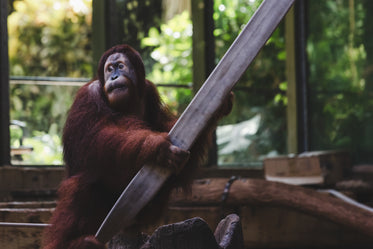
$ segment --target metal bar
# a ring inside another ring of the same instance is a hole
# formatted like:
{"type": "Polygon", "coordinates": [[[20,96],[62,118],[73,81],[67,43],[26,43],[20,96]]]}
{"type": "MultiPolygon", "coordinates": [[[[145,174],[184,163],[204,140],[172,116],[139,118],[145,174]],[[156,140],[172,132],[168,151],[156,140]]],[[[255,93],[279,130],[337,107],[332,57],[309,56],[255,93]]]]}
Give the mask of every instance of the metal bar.
{"type": "Polygon", "coordinates": [[[106,21],[106,17],[107,1],[97,0],[92,0],[92,43],[91,41],[92,47],[92,54],[93,60],[92,67],[95,71],[97,69],[99,60],[100,60],[101,56],[106,50],[106,32],[110,32],[110,29],[107,30],[105,26],[106,21]]]}
{"type": "Polygon", "coordinates": [[[10,80],[10,85],[28,85],[47,86],[69,86],[71,87],[75,86],[80,87],[84,85],[85,83],[80,82],[76,82],[70,81],[71,82],[55,81],[42,81],[24,80],[10,80]]]}
{"type": "Polygon", "coordinates": [[[0,222],[0,227],[14,227],[31,228],[44,228],[50,226],[50,224],[38,223],[22,223],[4,222],[0,222]]]}
{"type": "MultiPolygon", "coordinates": [[[[24,85],[44,85],[67,86],[81,86],[90,81],[90,79],[86,78],[79,78],[61,77],[57,77],[35,76],[11,76],[10,79],[10,84],[15,85],[21,84],[24,85]]],[[[168,83],[157,83],[159,84],[154,84],[158,87],[177,88],[181,88],[192,89],[193,85],[192,83],[188,84],[168,83]]]]}
{"type": "MultiPolygon", "coordinates": [[[[90,79],[78,78],[53,77],[40,77],[26,76],[18,77],[10,76],[10,85],[28,85],[63,86],[82,86],[86,83],[90,81],[90,79]]],[[[281,93],[285,94],[286,92],[282,90],[278,89],[269,89],[247,86],[235,86],[234,89],[236,91],[247,91],[270,95],[281,93]]],[[[156,87],[175,88],[193,89],[193,83],[188,84],[168,83],[155,83],[156,87]]],[[[328,93],[351,93],[346,91],[322,91],[328,93]]]]}
{"type": "Polygon", "coordinates": [[[44,85],[65,86],[81,86],[90,81],[90,79],[86,78],[79,78],[61,77],[39,76],[11,76],[10,79],[10,84],[15,85],[44,85]]]}
{"type": "Polygon", "coordinates": [[[10,80],[17,81],[46,81],[65,82],[80,82],[84,83],[90,81],[90,79],[88,78],[80,78],[62,77],[44,76],[10,76],[10,80]]]}
{"type": "Polygon", "coordinates": [[[8,33],[7,28],[8,6],[8,1],[2,0],[0,2],[0,122],[0,166],[10,165],[10,144],[9,121],[9,72],[8,49],[8,33]]]}
{"type": "Polygon", "coordinates": [[[306,12],[307,8],[307,0],[298,0],[295,4],[295,26],[296,48],[296,65],[297,97],[298,111],[297,109],[298,119],[298,153],[306,151],[309,151],[309,147],[310,143],[309,138],[309,110],[308,97],[309,93],[308,88],[308,65],[306,49],[307,39],[307,16],[306,12]]]}

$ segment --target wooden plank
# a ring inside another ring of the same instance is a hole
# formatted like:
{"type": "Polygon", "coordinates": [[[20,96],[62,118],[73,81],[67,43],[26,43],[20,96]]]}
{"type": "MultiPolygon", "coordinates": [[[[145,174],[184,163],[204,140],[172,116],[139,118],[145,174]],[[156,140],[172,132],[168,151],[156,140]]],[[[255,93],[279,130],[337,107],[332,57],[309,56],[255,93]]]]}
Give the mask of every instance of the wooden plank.
{"type": "Polygon", "coordinates": [[[345,172],[351,169],[351,160],[348,152],[342,151],[315,151],[313,152],[305,152],[298,155],[271,157],[264,159],[264,166],[265,178],[268,180],[281,182],[289,184],[303,185],[312,184],[333,185],[342,180],[345,172]]]}
{"type": "MultiPolygon", "coordinates": [[[[207,123],[213,117],[214,113],[220,106],[228,94],[263,46],[279,23],[292,5],[294,0],[285,0],[279,1],[265,0],[261,5],[209,77],[169,133],[172,143],[181,148],[187,150],[192,146],[194,141],[207,123]]],[[[126,225],[130,225],[132,220],[137,214],[151,199],[158,191],[169,176],[171,172],[163,168],[149,165],[144,165],[123,192],[107,216],[96,234],[96,238],[102,242],[106,242],[116,233],[126,225]]]]}
{"type": "Polygon", "coordinates": [[[243,229],[245,248],[263,248],[279,249],[290,248],[325,248],[330,249],[335,248],[354,249],[371,248],[373,241],[373,237],[360,233],[336,223],[314,216],[290,208],[272,205],[249,204],[240,208],[240,217],[243,225],[243,229]]]}

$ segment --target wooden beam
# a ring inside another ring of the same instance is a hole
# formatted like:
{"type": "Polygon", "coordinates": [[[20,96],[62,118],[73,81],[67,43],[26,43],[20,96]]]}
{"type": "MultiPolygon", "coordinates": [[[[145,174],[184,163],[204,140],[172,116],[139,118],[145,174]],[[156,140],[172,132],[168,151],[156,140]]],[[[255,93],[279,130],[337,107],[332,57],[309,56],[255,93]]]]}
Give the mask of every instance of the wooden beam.
{"type": "MultiPolygon", "coordinates": [[[[363,209],[337,198],[314,190],[292,185],[256,179],[238,179],[232,183],[225,206],[256,205],[276,206],[298,211],[333,222],[348,228],[353,229],[361,233],[369,236],[373,236],[373,212],[363,209]]],[[[213,206],[221,204],[221,196],[228,179],[220,178],[222,179],[211,179],[208,181],[202,181],[198,184],[192,184],[192,195],[188,197],[175,191],[172,196],[170,205],[179,206],[189,206],[197,203],[201,206],[213,206]]]]}
{"type": "MultiPolygon", "coordinates": [[[[237,38],[181,116],[168,134],[173,144],[185,150],[189,150],[200,133],[208,122],[213,116],[241,76],[254,59],[262,47],[283,18],[295,0],[285,0],[279,1],[265,0],[261,5],[237,38]]],[[[168,169],[151,165],[144,165],[132,180],[117,201],[107,216],[96,234],[96,238],[102,242],[106,242],[126,224],[130,224],[133,219],[138,213],[155,195],[172,172],[168,169]]]]}

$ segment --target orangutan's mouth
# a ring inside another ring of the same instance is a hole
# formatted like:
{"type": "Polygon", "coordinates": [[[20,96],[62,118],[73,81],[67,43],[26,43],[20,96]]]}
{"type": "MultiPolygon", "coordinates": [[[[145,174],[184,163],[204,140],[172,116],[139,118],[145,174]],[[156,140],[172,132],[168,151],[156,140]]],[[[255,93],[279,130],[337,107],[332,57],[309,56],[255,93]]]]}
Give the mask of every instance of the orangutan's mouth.
{"type": "Polygon", "coordinates": [[[123,89],[127,89],[128,88],[126,82],[114,82],[110,84],[109,85],[107,90],[109,93],[115,90],[123,89]]]}

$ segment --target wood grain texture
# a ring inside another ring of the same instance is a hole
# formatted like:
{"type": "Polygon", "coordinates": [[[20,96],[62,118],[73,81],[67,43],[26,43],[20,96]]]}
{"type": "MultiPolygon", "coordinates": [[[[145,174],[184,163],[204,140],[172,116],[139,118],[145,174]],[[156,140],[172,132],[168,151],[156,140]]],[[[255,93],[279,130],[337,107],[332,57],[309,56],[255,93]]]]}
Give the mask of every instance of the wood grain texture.
{"type": "MultiPolygon", "coordinates": [[[[292,185],[256,179],[240,179],[232,183],[228,197],[225,203],[226,206],[249,205],[260,205],[286,207],[287,209],[295,210],[336,223],[345,227],[353,229],[369,236],[373,236],[373,213],[350,204],[327,194],[318,192],[314,190],[292,185]]],[[[180,193],[174,192],[171,198],[171,205],[178,206],[188,206],[197,203],[202,206],[212,206],[220,204],[223,191],[228,180],[227,178],[202,181],[192,186],[192,191],[193,195],[186,197],[180,193]]]]}
{"type": "MultiPolygon", "coordinates": [[[[283,0],[279,1],[265,0],[258,9],[240,34],[236,39],[210,76],[206,81],[169,133],[170,138],[173,144],[185,150],[189,149],[199,134],[218,109],[227,95],[253,60],[285,15],[295,0],[283,0]]],[[[96,234],[96,238],[102,242],[106,242],[126,224],[130,224],[132,220],[137,214],[151,199],[158,191],[169,176],[172,173],[160,167],[148,166],[144,166],[138,173],[124,191],[102,224],[96,234]]]]}
{"type": "Polygon", "coordinates": [[[168,169],[150,165],[144,165],[128,185],[119,198],[101,225],[95,236],[97,240],[105,243],[111,239],[118,231],[126,226],[124,225],[131,225],[133,219],[138,213],[152,198],[159,190],[171,173],[168,169]]]}

